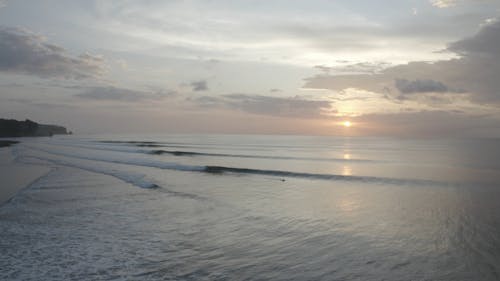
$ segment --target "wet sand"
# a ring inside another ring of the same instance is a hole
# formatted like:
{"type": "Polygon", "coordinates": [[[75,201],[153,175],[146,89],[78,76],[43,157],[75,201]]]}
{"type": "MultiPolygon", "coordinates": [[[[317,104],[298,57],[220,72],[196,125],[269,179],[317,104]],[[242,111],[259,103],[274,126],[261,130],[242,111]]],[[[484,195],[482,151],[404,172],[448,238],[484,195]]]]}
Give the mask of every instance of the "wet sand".
{"type": "Polygon", "coordinates": [[[50,168],[42,166],[31,165],[15,163],[11,147],[2,147],[0,150],[0,206],[2,205],[14,196],[18,192],[29,185],[37,179],[50,171],[50,168]]]}

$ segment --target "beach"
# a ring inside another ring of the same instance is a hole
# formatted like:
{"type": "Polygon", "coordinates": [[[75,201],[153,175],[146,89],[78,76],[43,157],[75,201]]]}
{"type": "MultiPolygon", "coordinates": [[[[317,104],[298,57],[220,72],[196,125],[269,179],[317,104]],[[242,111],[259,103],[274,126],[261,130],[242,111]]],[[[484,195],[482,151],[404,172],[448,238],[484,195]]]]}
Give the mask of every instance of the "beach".
{"type": "Polygon", "coordinates": [[[18,192],[36,180],[49,172],[50,168],[46,166],[21,164],[14,161],[14,157],[12,153],[13,147],[9,146],[10,147],[0,147],[0,177],[1,181],[0,188],[0,206],[11,198],[18,192]]]}

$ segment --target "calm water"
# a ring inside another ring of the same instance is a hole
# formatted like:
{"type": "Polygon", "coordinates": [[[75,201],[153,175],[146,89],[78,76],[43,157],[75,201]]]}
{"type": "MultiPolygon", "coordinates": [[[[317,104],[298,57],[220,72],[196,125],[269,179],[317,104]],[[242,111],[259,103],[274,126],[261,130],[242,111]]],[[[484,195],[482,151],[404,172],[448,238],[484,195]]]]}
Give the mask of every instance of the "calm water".
{"type": "Polygon", "coordinates": [[[371,138],[296,137],[286,136],[192,136],[134,136],[67,137],[28,139],[12,149],[18,163],[48,165],[53,170],[0,208],[0,280],[500,280],[500,140],[418,141],[371,138]]]}

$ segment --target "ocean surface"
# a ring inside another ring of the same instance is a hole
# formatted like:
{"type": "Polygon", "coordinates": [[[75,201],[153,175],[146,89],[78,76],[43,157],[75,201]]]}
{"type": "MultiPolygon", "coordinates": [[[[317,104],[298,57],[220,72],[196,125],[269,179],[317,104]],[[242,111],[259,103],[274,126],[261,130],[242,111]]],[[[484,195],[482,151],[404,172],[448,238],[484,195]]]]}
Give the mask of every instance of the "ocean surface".
{"type": "Polygon", "coordinates": [[[51,171],[0,207],[0,280],[430,280],[500,280],[500,140],[426,140],[282,136],[183,135],[145,136],[102,136],[61,136],[50,138],[22,139],[22,143],[10,148],[17,164],[50,166],[51,171]]]}

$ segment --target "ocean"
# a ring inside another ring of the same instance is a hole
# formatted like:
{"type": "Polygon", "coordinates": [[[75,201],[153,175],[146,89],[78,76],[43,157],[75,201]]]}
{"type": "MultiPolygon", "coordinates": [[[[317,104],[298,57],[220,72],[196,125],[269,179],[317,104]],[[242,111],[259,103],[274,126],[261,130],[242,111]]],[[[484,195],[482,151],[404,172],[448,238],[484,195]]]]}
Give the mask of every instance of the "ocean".
{"type": "Polygon", "coordinates": [[[11,149],[17,163],[50,167],[51,171],[0,207],[0,280],[433,280],[500,280],[500,139],[469,140],[421,140],[357,137],[211,135],[101,135],[97,136],[58,136],[50,138],[26,138],[11,149]]]}

